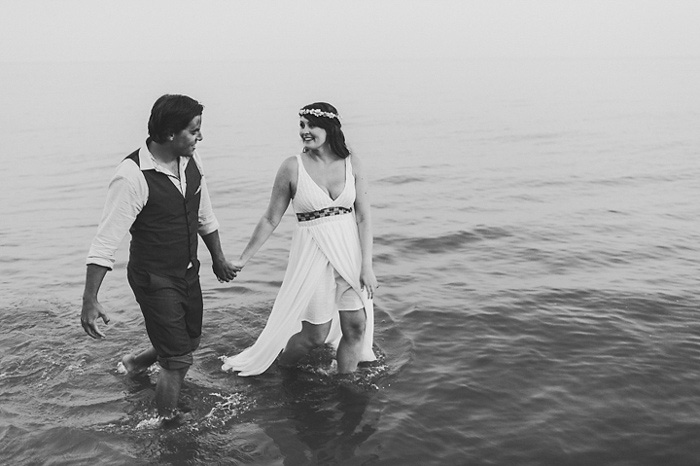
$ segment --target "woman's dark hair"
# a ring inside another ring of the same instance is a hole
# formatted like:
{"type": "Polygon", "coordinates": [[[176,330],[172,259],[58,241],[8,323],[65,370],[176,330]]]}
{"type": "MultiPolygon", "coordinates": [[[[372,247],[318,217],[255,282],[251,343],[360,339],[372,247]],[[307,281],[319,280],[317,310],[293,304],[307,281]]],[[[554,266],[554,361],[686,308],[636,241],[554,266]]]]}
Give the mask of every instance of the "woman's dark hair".
{"type": "Polygon", "coordinates": [[[151,139],[157,143],[162,143],[166,141],[169,135],[179,132],[188,127],[189,123],[197,116],[202,114],[204,106],[197,101],[185,95],[174,95],[166,94],[157,99],[152,108],[148,124],[148,132],[151,139]]]}
{"type": "Polygon", "coordinates": [[[300,115],[308,120],[311,125],[324,129],[327,133],[327,140],[334,153],[343,158],[350,156],[350,151],[346,145],[345,139],[338,116],[338,112],[335,107],[328,103],[324,102],[317,102],[305,106],[300,110],[318,110],[321,112],[334,114],[336,117],[321,116],[317,116],[311,113],[307,113],[300,115]]]}

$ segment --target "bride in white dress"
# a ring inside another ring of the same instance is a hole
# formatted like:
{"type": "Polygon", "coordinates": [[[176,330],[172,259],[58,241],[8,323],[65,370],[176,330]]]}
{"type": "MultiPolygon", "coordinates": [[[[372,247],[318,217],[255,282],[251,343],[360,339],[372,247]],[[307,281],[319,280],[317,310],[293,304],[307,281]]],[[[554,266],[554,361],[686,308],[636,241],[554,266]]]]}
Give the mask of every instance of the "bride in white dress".
{"type": "Polygon", "coordinates": [[[274,231],[291,202],[297,217],[297,225],[292,240],[287,269],[280,290],[265,327],[254,344],[237,355],[222,358],[224,371],[238,371],[240,376],[258,375],[268,369],[278,356],[280,366],[293,366],[312,349],[327,342],[337,349],[336,355],[339,374],[354,373],[360,361],[372,361],[376,359],[372,349],[374,328],[372,298],[378,285],[372,266],[372,228],[367,187],[360,160],[347,149],[337,110],[331,104],[320,102],[305,106],[299,112],[300,136],[303,143],[303,151],[283,162],[276,176],[269,204],[235,266],[242,269],[274,231]]]}

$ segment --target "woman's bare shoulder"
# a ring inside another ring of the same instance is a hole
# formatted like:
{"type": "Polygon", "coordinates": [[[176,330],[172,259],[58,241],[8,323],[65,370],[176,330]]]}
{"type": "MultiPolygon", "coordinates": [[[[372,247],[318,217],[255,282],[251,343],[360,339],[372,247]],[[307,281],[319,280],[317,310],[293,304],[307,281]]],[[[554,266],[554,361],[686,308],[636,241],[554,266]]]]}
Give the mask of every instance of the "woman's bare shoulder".
{"type": "Polygon", "coordinates": [[[353,172],[357,174],[358,172],[362,171],[363,164],[356,154],[352,153],[354,154],[352,154],[348,156],[352,166],[353,172]]]}
{"type": "Polygon", "coordinates": [[[298,166],[297,156],[290,156],[283,160],[280,166],[279,171],[281,173],[292,174],[296,174],[298,166]]]}

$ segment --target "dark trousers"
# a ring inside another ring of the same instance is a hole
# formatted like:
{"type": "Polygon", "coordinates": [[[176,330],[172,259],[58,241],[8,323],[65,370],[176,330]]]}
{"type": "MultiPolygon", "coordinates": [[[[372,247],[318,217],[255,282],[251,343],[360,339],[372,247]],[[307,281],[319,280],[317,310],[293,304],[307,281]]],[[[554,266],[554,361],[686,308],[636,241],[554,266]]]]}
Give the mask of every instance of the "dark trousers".
{"type": "Polygon", "coordinates": [[[127,272],[129,282],[144,317],[148,336],[158,356],[158,362],[164,369],[175,370],[189,367],[193,362],[193,352],[199,345],[202,327],[203,303],[198,271],[198,266],[191,267],[184,278],[166,276],[129,266],[127,272]]]}

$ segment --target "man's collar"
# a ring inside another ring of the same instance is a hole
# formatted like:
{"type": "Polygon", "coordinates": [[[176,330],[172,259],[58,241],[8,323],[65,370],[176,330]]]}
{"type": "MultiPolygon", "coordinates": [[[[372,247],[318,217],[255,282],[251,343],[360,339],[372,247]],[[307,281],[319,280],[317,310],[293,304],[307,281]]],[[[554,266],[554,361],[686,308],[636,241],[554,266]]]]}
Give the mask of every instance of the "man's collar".
{"type": "MultiPolygon", "coordinates": [[[[169,175],[169,173],[159,166],[148,147],[150,140],[152,139],[148,138],[139,150],[138,156],[139,160],[139,167],[142,171],[149,170],[155,170],[169,175]]],[[[182,166],[187,167],[191,158],[192,159],[195,157],[180,157],[178,168],[180,170],[182,166]]]]}
{"type": "Polygon", "coordinates": [[[147,170],[155,170],[156,168],[154,162],[153,157],[148,148],[148,144],[151,138],[148,138],[139,150],[138,157],[139,155],[139,166],[142,171],[147,170]]]}

